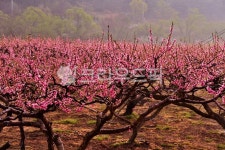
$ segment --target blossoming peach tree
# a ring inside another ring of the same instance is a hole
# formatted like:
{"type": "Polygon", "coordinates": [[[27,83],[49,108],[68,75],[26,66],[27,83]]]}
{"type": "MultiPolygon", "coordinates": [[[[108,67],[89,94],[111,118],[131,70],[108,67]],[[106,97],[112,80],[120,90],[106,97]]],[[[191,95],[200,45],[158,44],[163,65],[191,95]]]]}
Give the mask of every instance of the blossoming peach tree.
{"type": "MultiPolygon", "coordinates": [[[[0,41],[0,63],[1,67],[0,78],[0,126],[1,130],[7,126],[14,126],[19,127],[21,138],[20,145],[21,149],[25,149],[25,126],[30,126],[39,128],[46,134],[48,143],[48,149],[52,150],[56,148],[60,150],[64,149],[63,143],[59,135],[55,134],[52,129],[52,124],[47,118],[45,114],[60,109],[69,113],[84,108],[96,113],[96,123],[94,128],[84,136],[83,140],[78,149],[85,149],[92,138],[99,134],[113,134],[130,131],[132,134],[127,143],[133,143],[137,135],[140,128],[148,121],[154,118],[166,106],[173,104],[179,106],[188,108],[200,115],[207,118],[214,119],[225,129],[224,110],[225,96],[224,98],[225,85],[224,80],[225,44],[216,38],[214,43],[207,45],[199,44],[193,45],[189,44],[177,43],[171,39],[171,33],[167,38],[160,42],[155,41],[150,31],[149,42],[142,44],[137,41],[133,43],[123,42],[95,40],[85,41],[75,40],[49,39],[33,38],[29,39],[13,38],[2,38],[0,41]],[[113,118],[118,118],[121,122],[121,128],[107,128],[105,127],[109,121],[113,121],[113,118]],[[137,110],[138,116],[134,121],[127,120],[124,116],[132,113],[137,110]],[[100,111],[92,108],[89,106],[99,104],[105,105],[104,110],[100,111]],[[142,108],[141,112],[136,109],[140,103],[144,104],[148,107],[142,108]],[[31,121],[26,119],[34,118],[39,121],[31,121]]],[[[9,142],[2,147],[10,147],[9,142]]]]}

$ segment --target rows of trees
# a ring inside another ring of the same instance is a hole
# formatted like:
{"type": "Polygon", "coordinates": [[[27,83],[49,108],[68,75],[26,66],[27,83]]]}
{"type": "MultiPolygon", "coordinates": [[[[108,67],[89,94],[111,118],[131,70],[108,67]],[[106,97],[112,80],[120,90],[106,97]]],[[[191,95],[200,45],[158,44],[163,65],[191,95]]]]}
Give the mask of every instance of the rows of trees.
{"type": "MultiPolygon", "coordinates": [[[[101,40],[83,41],[79,40],[67,41],[59,39],[51,39],[31,38],[27,39],[13,38],[3,38],[0,42],[0,63],[2,71],[0,73],[0,129],[10,126],[19,127],[21,136],[20,146],[21,150],[25,149],[26,131],[24,127],[29,126],[39,128],[46,134],[49,150],[53,150],[55,147],[59,150],[64,150],[63,143],[60,139],[60,135],[55,134],[52,128],[52,123],[48,119],[45,114],[59,109],[70,112],[79,107],[87,109],[96,114],[96,123],[94,127],[84,135],[83,140],[79,147],[80,150],[85,149],[94,136],[101,134],[115,134],[129,131],[130,130],[132,134],[128,140],[128,144],[133,144],[140,130],[146,122],[157,116],[163,108],[172,104],[189,109],[203,117],[215,120],[221,127],[225,129],[224,107],[225,101],[225,69],[224,67],[225,45],[215,37],[214,43],[207,45],[198,44],[194,45],[186,44],[178,44],[171,39],[171,35],[160,43],[157,43],[150,32],[150,38],[149,43],[144,44],[124,42],[116,42],[110,39],[106,42],[101,40]],[[137,102],[147,102],[146,107],[140,112],[136,112],[137,102]],[[131,114],[132,112],[136,113],[138,117],[131,121],[126,119],[125,115],[131,114]],[[114,118],[121,120],[119,129],[110,125],[110,121],[118,121],[114,118]],[[103,106],[101,110],[96,110],[97,107],[90,107],[95,104],[99,104],[103,106]]],[[[7,142],[5,146],[10,146],[7,142]]]]}
{"type": "Polygon", "coordinates": [[[10,1],[4,0],[0,2],[0,28],[0,34],[5,36],[12,35],[18,35],[25,36],[30,35],[34,36],[55,37],[60,36],[68,38],[80,38],[84,39],[94,37],[101,37],[102,33],[107,33],[108,25],[110,26],[110,30],[114,37],[114,39],[131,40],[138,38],[142,40],[147,40],[148,32],[151,27],[157,37],[161,38],[168,34],[167,28],[173,21],[175,25],[174,37],[179,40],[187,42],[192,42],[198,40],[203,40],[209,37],[212,33],[221,31],[224,27],[222,21],[219,20],[223,19],[221,6],[224,6],[224,2],[219,0],[216,2],[210,0],[202,2],[189,0],[190,1],[164,0],[153,0],[149,1],[141,0],[129,0],[111,1],[107,0],[101,1],[97,0],[87,1],[86,0],[82,1],[78,0],[74,1],[66,0],[58,0],[53,3],[50,1],[36,1],[38,0],[26,1],[14,0],[13,7],[10,1]],[[210,9],[210,11],[205,10],[210,9]]]}

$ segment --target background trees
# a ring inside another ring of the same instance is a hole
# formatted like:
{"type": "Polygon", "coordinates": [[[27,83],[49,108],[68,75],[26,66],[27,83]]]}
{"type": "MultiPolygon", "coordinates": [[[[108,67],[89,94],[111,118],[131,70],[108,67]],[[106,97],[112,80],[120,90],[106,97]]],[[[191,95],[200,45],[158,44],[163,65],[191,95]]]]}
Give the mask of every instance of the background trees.
{"type": "Polygon", "coordinates": [[[76,7],[74,7],[72,8],[67,10],[66,13],[66,17],[67,17],[69,21],[73,23],[74,27],[76,27],[76,31],[74,35],[75,38],[80,38],[78,37],[86,38],[90,38],[92,36],[97,35],[101,33],[101,29],[99,25],[96,23],[91,15],[84,11],[84,9],[76,7]]]}
{"type": "Polygon", "coordinates": [[[206,36],[207,38],[207,34],[203,34],[206,32],[203,30],[207,30],[207,24],[210,24],[208,23],[207,22],[205,16],[200,13],[198,9],[192,9],[188,11],[188,16],[182,19],[180,18],[176,18],[179,20],[176,20],[177,26],[181,35],[182,41],[191,42],[192,38],[195,37],[197,39],[201,39],[201,36],[206,36]]]}
{"type": "Polygon", "coordinates": [[[5,35],[26,36],[33,36],[50,37],[54,38],[54,37],[77,38],[81,38],[85,39],[90,38],[97,35],[101,30],[100,26],[93,20],[93,17],[86,12],[81,8],[76,7],[69,9],[65,12],[65,17],[61,17],[56,15],[51,14],[49,11],[36,7],[27,7],[21,15],[15,16],[10,16],[6,14],[1,11],[0,16],[1,23],[0,24],[0,33],[5,35]]]}
{"type": "Polygon", "coordinates": [[[0,11],[0,34],[9,34],[9,28],[8,24],[10,23],[10,19],[9,15],[5,14],[4,12],[0,11]]]}
{"type": "Polygon", "coordinates": [[[175,24],[173,37],[182,41],[189,42],[202,41],[209,37],[213,33],[217,31],[218,32],[224,29],[224,9],[223,10],[224,2],[221,0],[214,1],[210,0],[205,1],[199,0],[193,1],[195,0],[150,0],[146,1],[142,0],[116,0],[112,1],[106,0],[102,1],[98,0],[77,0],[73,1],[69,0],[58,0],[53,3],[49,0],[43,1],[45,0],[36,1],[38,0],[13,0],[14,4],[13,11],[11,5],[11,1],[5,0],[0,1],[0,10],[9,17],[10,23],[1,18],[1,35],[15,35],[26,36],[29,34],[33,36],[55,37],[60,36],[68,38],[78,38],[85,39],[98,36],[103,33],[107,33],[108,25],[110,26],[110,31],[115,40],[131,40],[135,37],[143,41],[148,40],[148,31],[150,27],[154,31],[155,35],[161,38],[168,34],[166,31],[171,22],[175,24]],[[37,18],[38,24],[29,24],[32,22],[32,18],[37,18]],[[35,15],[25,19],[27,15],[35,15]],[[29,18],[31,18],[29,23],[29,18]]]}
{"type": "Polygon", "coordinates": [[[144,19],[144,14],[145,14],[148,8],[148,6],[145,2],[144,0],[131,0],[131,3],[130,1],[129,5],[131,9],[131,16],[133,21],[138,22],[143,22],[145,18],[144,19]]]}

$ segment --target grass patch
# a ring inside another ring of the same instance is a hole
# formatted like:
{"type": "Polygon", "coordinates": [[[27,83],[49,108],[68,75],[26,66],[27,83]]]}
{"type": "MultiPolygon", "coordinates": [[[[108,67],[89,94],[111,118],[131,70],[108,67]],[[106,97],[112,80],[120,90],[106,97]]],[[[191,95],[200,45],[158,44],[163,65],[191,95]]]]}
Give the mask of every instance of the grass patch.
{"type": "Polygon", "coordinates": [[[194,139],[195,137],[191,135],[187,135],[186,138],[187,139],[194,139]]]}
{"type": "Polygon", "coordinates": [[[55,123],[62,124],[77,124],[78,120],[77,119],[69,118],[65,118],[67,119],[58,120],[60,121],[55,121],[55,123]]]}
{"type": "Polygon", "coordinates": [[[205,141],[208,142],[213,142],[215,140],[208,138],[206,138],[205,141]]]}
{"type": "Polygon", "coordinates": [[[175,145],[171,143],[163,143],[162,142],[161,147],[166,148],[170,148],[175,147],[175,145]]]}
{"type": "Polygon", "coordinates": [[[204,125],[205,123],[201,120],[194,120],[190,122],[194,125],[204,125]]]}
{"type": "Polygon", "coordinates": [[[127,144],[127,142],[123,141],[119,142],[117,142],[111,145],[114,147],[116,147],[127,144]]]}
{"type": "Polygon", "coordinates": [[[166,125],[158,125],[157,124],[156,129],[161,130],[170,130],[172,128],[170,126],[166,125]]]}
{"type": "Polygon", "coordinates": [[[187,141],[183,141],[182,144],[184,145],[191,146],[193,142],[187,141]]]}
{"type": "Polygon", "coordinates": [[[88,119],[87,124],[91,125],[92,124],[96,124],[96,120],[89,120],[88,119]]]}
{"type": "Polygon", "coordinates": [[[109,137],[109,135],[98,135],[93,138],[94,139],[100,141],[105,140],[103,139],[108,139],[109,137]]]}
{"type": "Polygon", "coordinates": [[[191,112],[182,112],[182,114],[181,114],[183,118],[191,118],[196,114],[194,114],[191,112]]]}
{"type": "Polygon", "coordinates": [[[125,116],[126,118],[127,119],[131,119],[129,120],[136,119],[140,116],[137,114],[133,113],[130,115],[125,116]]]}
{"type": "Polygon", "coordinates": [[[217,130],[209,130],[208,133],[213,134],[219,134],[219,131],[217,130]]]}
{"type": "Polygon", "coordinates": [[[69,130],[65,130],[57,128],[55,128],[54,127],[53,132],[64,133],[71,133],[71,131],[69,130]]]}
{"type": "Polygon", "coordinates": [[[225,144],[218,144],[217,147],[218,150],[224,150],[225,148],[225,144]]]}

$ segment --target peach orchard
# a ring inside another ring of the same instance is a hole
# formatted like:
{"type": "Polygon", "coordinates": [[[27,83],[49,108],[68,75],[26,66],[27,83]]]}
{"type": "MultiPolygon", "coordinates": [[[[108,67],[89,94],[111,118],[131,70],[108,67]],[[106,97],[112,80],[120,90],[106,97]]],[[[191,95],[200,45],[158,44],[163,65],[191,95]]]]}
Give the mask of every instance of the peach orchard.
{"type": "MultiPolygon", "coordinates": [[[[139,43],[137,39],[133,42],[118,42],[111,39],[107,41],[99,40],[90,40],[86,41],[76,40],[51,39],[33,38],[24,39],[20,38],[0,38],[0,64],[1,68],[0,77],[0,127],[2,131],[6,126],[19,127],[21,137],[20,148],[25,149],[26,140],[24,127],[29,126],[39,128],[45,133],[48,144],[46,146],[50,150],[56,149],[60,150],[64,149],[63,142],[58,134],[53,132],[52,125],[45,114],[60,109],[69,113],[82,113],[82,109],[88,109],[96,113],[96,123],[94,128],[85,135],[78,149],[85,149],[92,138],[97,135],[102,134],[114,134],[130,130],[132,134],[127,142],[133,144],[140,128],[144,126],[146,122],[156,117],[164,107],[172,104],[190,109],[203,117],[213,119],[225,129],[224,109],[225,99],[224,93],[225,89],[224,75],[225,71],[225,42],[215,37],[214,42],[207,44],[189,44],[179,43],[171,39],[171,34],[166,38],[160,42],[155,39],[150,31],[149,43],[139,43]],[[134,121],[129,121],[123,116],[133,113],[138,103],[145,103],[148,107],[142,111],[134,121]],[[120,128],[106,128],[105,125],[114,118],[119,118],[123,123],[120,128]],[[105,105],[104,110],[99,112],[91,107],[96,104],[105,105]],[[26,118],[35,118],[37,121],[26,120],[26,118]],[[199,91],[206,93],[199,96],[199,91]]],[[[2,146],[9,147],[11,141],[2,146]]]]}

